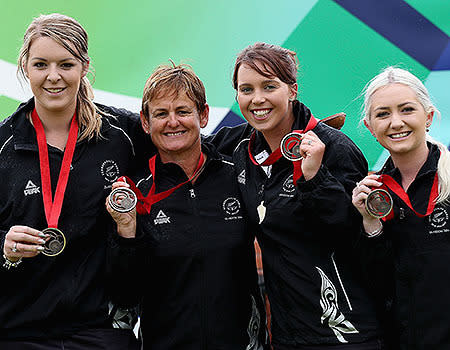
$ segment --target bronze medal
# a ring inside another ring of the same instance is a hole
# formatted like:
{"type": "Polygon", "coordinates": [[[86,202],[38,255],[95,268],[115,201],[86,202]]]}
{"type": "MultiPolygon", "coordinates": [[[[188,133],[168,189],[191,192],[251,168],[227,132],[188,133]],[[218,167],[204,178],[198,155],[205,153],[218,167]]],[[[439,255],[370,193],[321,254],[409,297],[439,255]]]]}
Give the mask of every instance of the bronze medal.
{"type": "Polygon", "coordinates": [[[54,228],[47,228],[42,231],[45,235],[49,235],[49,237],[46,241],[44,245],[44,249],[42,253],[47,256],[55,256],[60,254],[64,249],[66,244],[66,240],[64,235],[60,229],[54,228]]]}
{"type": "Polygon", "coordinates": [[[109,204],[113,210],[118,211],[116,212],[124,213],[128,212],[132,210],[136,207],[137,201],[137,197],[135,193],[130,189],[126,187],[118,187],[112,191],[109,197],[109,204]]]}
{"type": "Polygon", "coordinates": [[[365,204],[366,210],[372,217],[377,218],[382,218],[388,216],[392,209],[393,205],[393,201],[391,196],[386,190],[382,189],[375,189],[369,193],[366,199],[365,204]]]}

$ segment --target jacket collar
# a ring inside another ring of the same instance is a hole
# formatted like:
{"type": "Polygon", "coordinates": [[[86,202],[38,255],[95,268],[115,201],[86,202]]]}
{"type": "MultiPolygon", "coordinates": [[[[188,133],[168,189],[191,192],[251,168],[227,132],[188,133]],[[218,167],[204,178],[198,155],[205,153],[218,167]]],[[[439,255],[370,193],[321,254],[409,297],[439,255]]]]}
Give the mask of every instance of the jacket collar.
{"type": "MultiPolygon", "coordinates": [[[[417,174],[416,179],[431,174],[434,176],[437,170],[437,167],[440,156],[440,151],[437,145],[433,144],[434,143],[427,142],[427,144],[429,151],[427,158],[425,162],[417,174]]],[[[383,166],[379,173],[386,174],[392,176],[399,184],[401,181],[401,175],[399,170],[394,164],[391,157],[389,157],[383,166]]]]}

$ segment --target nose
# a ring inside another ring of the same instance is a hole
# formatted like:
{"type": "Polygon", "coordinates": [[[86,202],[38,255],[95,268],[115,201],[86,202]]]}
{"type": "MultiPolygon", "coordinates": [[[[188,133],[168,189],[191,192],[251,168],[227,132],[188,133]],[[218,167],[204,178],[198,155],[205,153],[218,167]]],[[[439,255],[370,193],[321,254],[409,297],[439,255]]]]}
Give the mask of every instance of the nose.
{"type": "Polygon", "coordinates": [[[47,78],[47,80],[53,83],[54,83],[60,80],[61,78],[57,67],[53,65],[50,65],[49,68],[47,78]]]}
{"type": "Polygon", "coordinates": [[[168,126],[169,126],[173,128],[177,127],[179,125],[179,121],[176,113],[174,112],[170,112],[168,116],[168,118],[167,122],[168,126]]]}
{"type": "Polygon", "coordinates": [[[252,102],[253,104],[258,105],[264,103],[266,100],[264,93],[261,91],[256,90],[252,98],[252,102]]]}
{"type": "Polygon", "coordinates": [[[395,112],[393,112],[391,118],[391,128],[396,129],[400,129],[404,124],[403,118],[402,117],[399,113],[395,112]]]}

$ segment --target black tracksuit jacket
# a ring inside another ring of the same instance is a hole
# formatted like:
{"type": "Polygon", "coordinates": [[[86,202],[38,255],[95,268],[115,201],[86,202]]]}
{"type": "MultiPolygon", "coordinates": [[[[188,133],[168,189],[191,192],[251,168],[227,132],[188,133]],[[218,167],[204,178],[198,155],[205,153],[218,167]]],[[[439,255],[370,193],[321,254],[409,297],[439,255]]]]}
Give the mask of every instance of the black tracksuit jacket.
{"type": "MultiPolygon", "coordinates": [[[[141,301],[141,327],[144,349],[161,350],[177,349],[190,350],[231,350],[242,349],[255,350],[264,342],[265,328],[265,315],[257,280],[253,231],[248,228],[245,209],[242,203],[232,164],[217,153],[212,145],[203,144],[203,152],[208,156],[204,167],[194,184],[189,182],[177,189],[168,197],[153,205],[149,215],[138,215],[136,238],[126,239],[112,231],[109,261],[111,273],[124,283],[116,288],[117,300],[124,306],[141,301]]],[[[156,165],[156,194],[187,180],[184,171],[174,163],[161,163],[158,155],[156,165]]],[[[149,192],[154,178],[147,172],[137,185],[145,197],[149,192]]]]}
{"type": "MultiPolygon", "coordinates": [[[[111,322],[108,318],[108,303],[106,270],[107,222],[111,220],[105,208],[105,199],[110,192],[112,184],[120,174],[132,171],[132,167],[149,156],[136,154],[147,147],[145,141],[148,137],[141,129],[138,116],[126,111],[99,105],[100,109],[113,116],[102,116],[101,139],[77,142],[75,150],[58,226],[65,235],[67,242],[64,251],[58,256],[50,257],[40,254],[33,258],[25,258],[19,266],[8,270],[0,266],[0,339],[37,338],[52,338],[68,336],[81,329],[111,327],[111,322]]],[[[14,225],[25,225],[37,229],[43,229],[47,227],[43,204],[38,152],[35,129],[25,115],[34,108],[34,99],[21,104],[15,113],[0,124],[0,226],[1,250],[7,231],[14,225]]],[[[63,151],[48,145],[52,191],[54,195],[63,156],[63,151]]]]}
{"type": "MultiPolygon", "coordinates": [[[[393,307],[394,329],[392,333],[394,340],[394,349],[422,350],[443,349],[450,349],[450,321],[447,316],[450,310],[450,204],[437,204],[432,213],[428,216],[420,218],[395,194],[389,190],[393,199],[394,218],[384,223],[384,235],[369,240],[373,248],[373,254],[380,256],[393,256],[392,260],[380,261],[380,265],[384,263],[385,280],[380,279],[379,285],[387,289],[391,283],[389,277],[394,277],[394,300],[393,307]]],[[[428,143],[429,153],[427,160],[408,189],[407,193],[414,209],[418,212],[424,214],[428,204],[432,185],[437,169],[440,152],[436,145],[428,143]]],[[[399,171],[389,158],[381,172],[392,176],[401,185],[401,176],[399,171]]]]}
{"type": "MultiPolygon", "coordinates": [[[[241,191],[252,223],[259,224],[257,209],[263,201],[266,208],[265,219],[258,225],[257,238],[262,250],[265,286],[270,302],[272,321],[272,340],[274,345],[282,345],[294,348],[298,346],[318,344],[327,345],[363,342],[380,338],[380,328],[374,299],[369,290],[360,267],[360,257],[355,245],[359,239],[361,218],[351,203],[351,192],[357,182],[367,174],[367,162],[358,147],[343,133],[320,122],[313,130],[326,146],[321,168],[313,179],[306,181],[302,176],[295,187],[293,183],[293,163],[283,158],[272,165],[269,178],[262,168],[252,163],[248,155],[249,133],[253,129],[245,124],[236,128],[224,128],[212,139],[223,152],[230,152],[237,140],[244,138],[234,150],[233,157],[241,191]]],[[[297,101],[294,104],[295,121],[292,129],[304,129],[311,115],[307,107],[297,101]]],[[[250,152],[255,156],[263,150],[271,152],[261,133],[257,132],[250,152]]]]}

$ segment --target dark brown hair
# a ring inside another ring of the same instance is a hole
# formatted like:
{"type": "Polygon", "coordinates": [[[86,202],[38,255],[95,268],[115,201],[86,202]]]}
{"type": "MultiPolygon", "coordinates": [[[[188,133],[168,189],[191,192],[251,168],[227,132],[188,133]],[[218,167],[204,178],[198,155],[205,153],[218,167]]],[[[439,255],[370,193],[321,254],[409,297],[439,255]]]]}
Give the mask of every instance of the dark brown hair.
{"type": "Polygon", "coordinates": [[[283,82],[289,85],[296,83],[298,64],[298,60],[295,52],[276,45],[273,45],[261,42],[258,42],[243,49],[238,55],[235,63],[232,81],[234,89],[237,90],[237,78],[239,67],[244,64],[255,70],[260,74],[266,77],[277,77],[283,82]]]}

